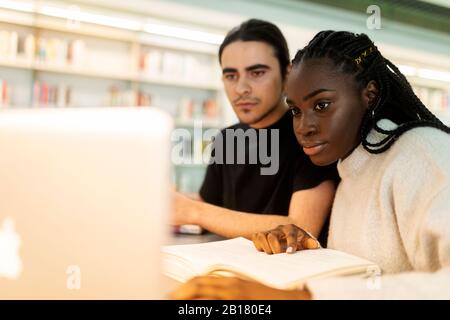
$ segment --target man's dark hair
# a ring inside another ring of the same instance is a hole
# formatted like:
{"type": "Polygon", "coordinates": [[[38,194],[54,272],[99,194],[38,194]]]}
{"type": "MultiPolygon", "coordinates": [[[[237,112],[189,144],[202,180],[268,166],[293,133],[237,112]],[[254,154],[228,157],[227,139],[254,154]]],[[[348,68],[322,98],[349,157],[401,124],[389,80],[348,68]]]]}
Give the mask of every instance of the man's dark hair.
{"type": "Polygon", "coordinates": [[[428,110],[415,94],[411,86],[405,77],[394,64],[380,54],[377,48],[366,34],[356,34],[344,31],[320,31],[309,43],[306,47],[298,51],[292,62],[294,67],[307,59],[322,58],[328,58],[335,66],[338,72],[353,75],[357,85],[360,89],[365,88],[369,81],[373,80],[378,84],[379,94],[377,100],[369,109],[362,121],[360,134],[363,147],[370,153],[380,153],[386,150],[405,132],[416,127],[432,127],[437,128],[450,134],[450,129],[446,126],[432,113],[428,110]],[[371,143],[366,139],[371,128],[387,136],[381,142],[371,143]],[[390,130],[382,129],[377,125],[377,121],[384,118],[389,119],[398,125],[396,129],[390,130]]]}
{"type": "Polygon", "coordinates": [[[287,72],[287,67],[290,62],[290,57],[287,42],[279,28],[275,25],[266,21],[255,19],[251,19],[242,23],[238,26],[229,31],[219,48],[219,62],[221,62],[222,53],[226,46],[236,41],[255,41],[264,42],[273,47],[280,66],[280,70],[283,80],[285,79],[287,72]]]}

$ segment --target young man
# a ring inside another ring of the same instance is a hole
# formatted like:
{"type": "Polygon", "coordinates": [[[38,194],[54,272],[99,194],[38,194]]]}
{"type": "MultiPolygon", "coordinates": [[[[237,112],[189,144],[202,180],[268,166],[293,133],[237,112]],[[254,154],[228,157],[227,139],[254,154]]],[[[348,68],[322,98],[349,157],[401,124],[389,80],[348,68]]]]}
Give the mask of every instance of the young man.
{"type": "Polygon", "coordinates": [[[327,167],[316,167],[303,152],[296,140],[293,129],[293,119],[284,100],[284,94],[287,74],[290,67],[290,58],[287,43],[280,30],[274,25],[265,21],[251,19],[230,31],[225,38],[219,50],[219,59],[222,69],[225,91],[240,123],[225,129],[215,139],[212,156],[217,162],[209,164],[200,193],[200,201],[190,199],[180,194],[175,194],[175,200],[173,221],[174,225],[187,224],[196,224],[210,231],[225,237],[250,236],[254,233],[270,229],[282,224],[293,223],[310,232],[313,236],[318,237],[328,217],[333,199],[338,178],[335,165],[327,167]],[[256,164],[250,160],[270,149],[270,167],[265,159],[258,158],[256,164]],[[238,157],[245,159],[245,163],[239,162],[238,157]],[[244,148],[239,149],[239,143],[243,143],[244,148]]]}

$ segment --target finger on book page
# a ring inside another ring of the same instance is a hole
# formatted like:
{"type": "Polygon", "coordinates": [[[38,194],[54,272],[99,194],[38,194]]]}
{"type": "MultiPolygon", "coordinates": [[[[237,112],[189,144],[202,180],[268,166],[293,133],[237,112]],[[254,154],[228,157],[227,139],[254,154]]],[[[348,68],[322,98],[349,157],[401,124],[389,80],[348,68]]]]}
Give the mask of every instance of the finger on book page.
{"type": "Polygon", "coordinates": [[[305,249],[316,249],[320,248],[320,243],[316,239],[306,232],[305,232],[302,237],[299,237],[298,242],[299,249],[300,248],[304,250],[305,249]]]}
{"type": "Polygon", "coordinates": [[[257,241],[261,247],[262,247],[264,252],[268,254],[272,254],[272,251],[268,242],[267,237],[267,232],[261,232],[257,234],[257,241]]]}
{"type": "Polygon", "coordinates": [[[286,241],[287,246],[286,253],[294,253],[298,248],[297,241],[298,233],[298,229],[296,228],[288,228],[290,229],[286,230],[285,229],[286,241]]]}
{"type": "Polygon", "coordinates": [[[254,233],[252,236],[252,241],[254,245],[257,250],[262,252],[263,250],[264,252],[263,248],[260,243],[258,239],[258,237],[259,233],[254,233]]]}
{"type": "Polygon", "coordinates": [[[285,238],[284,233],[280,230],[277,229],[272,231],[267,235],[267,239],[270,247],[273,253],[281,253],[286,252],[286,247],[287,247],[285,238]]]}

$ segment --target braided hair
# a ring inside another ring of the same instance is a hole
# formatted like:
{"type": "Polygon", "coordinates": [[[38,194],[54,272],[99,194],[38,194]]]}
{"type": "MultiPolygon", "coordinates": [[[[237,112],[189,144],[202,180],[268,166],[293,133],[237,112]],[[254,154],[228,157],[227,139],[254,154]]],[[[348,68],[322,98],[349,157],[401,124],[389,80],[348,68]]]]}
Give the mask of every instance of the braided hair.
{"type": "Polygon", "coordinates": [[[384,152],[405,132],[416,127],[433,127],[450,134],[450,128],[444,125],[434,114],[429,111],[414,93],[411,86],[405,77],[393,63],[381,55],[377,48],[367,35],[341,31],[320,31],[310,42],[307,46],[297,52],[292,62],[293,66],[297,65],[306,60],[317,58],[328,58],[333,62],[338,71],[348,74],[352,74],[359,89],[365,88],[369,81],[373,80],[378,84],[379,93],[375,103],[371,105],[362,120],[360,131],[360,135],[363,147],[369,152],[375,154],[384,152]],[[388,130],[378,127],[377,122],[381,119],[389,119],[398,125],[395,129],[388,130]],[[383,134],[385,138],[373,144],[366,139],[371,129],[383,134]]]}

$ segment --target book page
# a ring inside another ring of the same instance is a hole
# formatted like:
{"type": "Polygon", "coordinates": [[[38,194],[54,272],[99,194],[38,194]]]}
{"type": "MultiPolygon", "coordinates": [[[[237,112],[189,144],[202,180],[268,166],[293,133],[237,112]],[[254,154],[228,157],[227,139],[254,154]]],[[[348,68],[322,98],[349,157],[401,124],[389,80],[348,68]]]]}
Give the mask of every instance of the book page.
{"type": "Polygon", "coordinates": [[[244,238],[233,239],[199,244],[170,246],[164,247],[163,252],[167,275],[174,277],[174,273],[178,274],[178,280],[186,280],[195,275],[210,273],[214,271],[231,271],[239,275],[259,281],[276,288],[288,288],[300,286],[306,279],[337,275],[351,274],[365,271],[369,267],[375,266],[370,261],[335,250],[327,249],[304,250],[291,254],[284,253],[272,255],[257,251],[251,241],[244,238]],[[178,265],[178,271],[173,269],[174,264],[178,265]],[[179,275],[184,272],[184,276],[179,275]]]}

